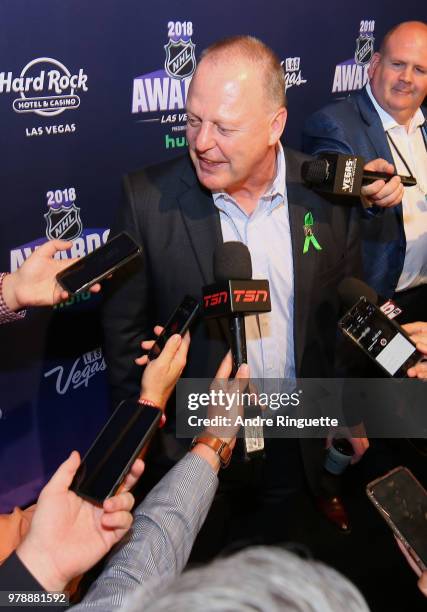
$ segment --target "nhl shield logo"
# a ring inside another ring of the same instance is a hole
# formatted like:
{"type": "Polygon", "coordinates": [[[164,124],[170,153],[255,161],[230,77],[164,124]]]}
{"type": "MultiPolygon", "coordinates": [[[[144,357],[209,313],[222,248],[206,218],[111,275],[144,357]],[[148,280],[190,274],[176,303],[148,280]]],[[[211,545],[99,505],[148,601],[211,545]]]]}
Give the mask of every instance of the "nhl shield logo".
{"type": "Polygon", "coordinates": [[[47,239],[55,239],[72,240],[80,236],[83,228],[80,216],[80,209],[74,205],[68,206],[62,206],[56,209],[50,207],[48,213],[44,214],[47,223],[46,232],[47,239]]]}
{"type": "Polygon", "coordinates": [[[365,65],[370,62],[371,59],[374,52],[374,36],[366,36],[360,35],[356,40],[356,48],[354,56],[356,64],[361,65],[365,65]]]}
{"type": "Polygon", "coordinates": [[[185,41],[182,38],[177,41],[169,40],[168,44],[164,46],[166,52],[165,69],[168,75],[172,78],[179,79],[181,80],[189,77],[194,73],[196,66],[196,62],[194,50],[195,46],[191,40],[185,41]]]}

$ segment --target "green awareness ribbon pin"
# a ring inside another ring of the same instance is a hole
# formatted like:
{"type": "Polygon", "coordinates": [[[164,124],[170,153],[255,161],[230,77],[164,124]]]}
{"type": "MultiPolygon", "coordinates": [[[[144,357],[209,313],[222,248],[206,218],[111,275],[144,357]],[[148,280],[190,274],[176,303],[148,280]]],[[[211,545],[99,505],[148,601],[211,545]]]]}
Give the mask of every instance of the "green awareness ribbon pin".
{"type": "Polygon", "coordinates": [[[305,240],[303,250],[303,254],[307,253],[310,245],[310,242],[316,250],[322,250],[322,248],[314,235],[313,230],[314,221],[312,213],[309,212],[305,214],[304,221],[304,228],[305,240]]]}

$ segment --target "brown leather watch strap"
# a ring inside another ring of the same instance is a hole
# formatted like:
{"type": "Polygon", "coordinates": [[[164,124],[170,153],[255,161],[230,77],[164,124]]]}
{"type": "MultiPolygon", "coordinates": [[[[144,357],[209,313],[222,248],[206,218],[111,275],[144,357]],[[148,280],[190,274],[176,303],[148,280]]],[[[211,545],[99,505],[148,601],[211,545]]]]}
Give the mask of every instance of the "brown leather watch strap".
{"type": "Polygon", "coordinates": [[[191,450],[197,443],[203,444],[211,448],[218,456],[220,463],[221,467],[224,468],[228,466],[231,460],[232,450],[228,443],[219,438],[205,434],[201,434],[194,437],[190,447],[191,450]]]}

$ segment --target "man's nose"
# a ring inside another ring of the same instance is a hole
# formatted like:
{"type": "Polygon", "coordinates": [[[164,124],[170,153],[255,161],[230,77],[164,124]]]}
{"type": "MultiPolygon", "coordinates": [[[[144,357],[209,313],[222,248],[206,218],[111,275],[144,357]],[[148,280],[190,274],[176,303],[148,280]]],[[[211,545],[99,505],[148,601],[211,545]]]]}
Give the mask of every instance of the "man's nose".
{"type": "Polygon", "coordinates": [[[401,71],[400,75],[400,79],[405,82],[409,83],[412,82],[412,67],[408,65],[405,65],[404,69],[401,71]]]}
{"type": "Polygon", "coordinates": [[[209,123],[202,123],[197,136],[196,143],[196,149],[199,151],[207,151],[215,146],[215,141],[213,131],[213,126],[209,123]]]}

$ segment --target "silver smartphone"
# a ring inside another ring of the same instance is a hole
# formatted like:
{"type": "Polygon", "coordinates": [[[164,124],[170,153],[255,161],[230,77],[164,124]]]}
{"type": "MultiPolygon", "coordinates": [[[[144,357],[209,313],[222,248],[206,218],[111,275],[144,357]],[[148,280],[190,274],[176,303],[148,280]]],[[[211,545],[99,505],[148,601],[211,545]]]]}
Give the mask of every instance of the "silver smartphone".
{"type": "Polygon", "coordinates": [[[400,466],[381,477],[369,483],[366,488],[367,495],[382,517],[390,527],[422,571],[427,570],[427,492],[407,467],[400,466]]]}

